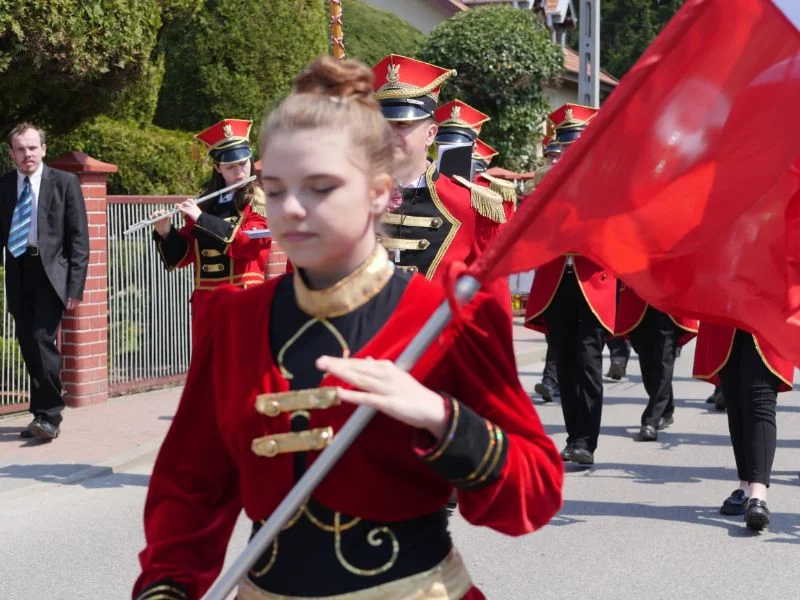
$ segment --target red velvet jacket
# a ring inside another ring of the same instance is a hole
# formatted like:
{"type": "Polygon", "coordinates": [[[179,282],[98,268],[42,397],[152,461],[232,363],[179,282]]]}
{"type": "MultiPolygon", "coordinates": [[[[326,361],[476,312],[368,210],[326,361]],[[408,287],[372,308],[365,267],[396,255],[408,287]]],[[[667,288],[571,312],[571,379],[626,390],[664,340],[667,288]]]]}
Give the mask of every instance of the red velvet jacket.
{"type": "MultiPolygon", "coordinates": [[[[628,336],[643,320],[649,305],[630,288],[624,286],[619,295],[616,315],[615,330],[615,336],[628,336]]],[[[694,338],[697,334],[699,323],[697,319],[678,318],[668,315],[673,322],[680,328],[681,334],[678,345],[683,346],[694,338]]]]}
{"type": "MultiPolygon", "coordinates": [[[[719,373],[728,362],[736,333],[735,327],[701,322],[699,329],[694,362],[693,377],[719,385],[719,373]]],[[[768,343],[757,336],[753,336],[756,347],[765,365],[782,382],[778,391],[791,391],[795,367],[792,363],[780,357],[777,353],[768,343]]]]}
{"type": "MultiPolygon", "coordinates": [[[[584,256],[573,256],[574,268],[582,293],[590,308],[601,324],[609,333],[613,333],[616,313],[617,278],[584,256]]],[[[544,313],[550,305],[564,276],[567,263],[567,255],[545,264],[536,270],[526,309],[525,327],[546,333],[547,329],[544,319],[544,313]]]]}
{"type": "MultiPolygon", "coordinates": [[[[213,316],[196,347],[179,407],[154,467],[145,508],[146,547],[140,556],[143,571],[134,589],[134,595],[156,580],[169,579],[187,586],[189,599],[201,597],[219,573],[232,529],[242,507],[253,521],[267,518],[294,484],[294,455],[257,456],[250,447],[256,437],[291,431],[289,414],[267,417],[254,408],[257,394],[286,391],[289,387],[273,360],[273,350],[269,347],[270,307],[279,277],[256,288],[218,292],[212,301],[213,316]]],[[[506,315],[490,295],[480,293],[464,314],[473,321],[452,323],[411,372],[429,388],[447,393],[502,429],[507,446],[506,459],[497,479],[478,489],[459,489],[459,509],[469,522],[515,536],[543,527],[561,506],[562,462],[518,380],[510,333],[505,326],[506,315]]],[[[335,511],[376,521],[395,522],[439,511],[447,502],[453,486],[421,459],[414,444],[415,430],[379,413],[313,494],[314,499],[335,511]]],[[[443,300],[441,288],[415,275],[393,313],[378,334],[354,356],[395,359],[443,300]]],[[[331,426],[338,431],[355,408],[344,404],[311,412],[309,427],[331,426]]],[[[327,376],[320,386],[342,385],[327,376]]],[[[309,464],[319,453],[308,452],[309,464]]]]}

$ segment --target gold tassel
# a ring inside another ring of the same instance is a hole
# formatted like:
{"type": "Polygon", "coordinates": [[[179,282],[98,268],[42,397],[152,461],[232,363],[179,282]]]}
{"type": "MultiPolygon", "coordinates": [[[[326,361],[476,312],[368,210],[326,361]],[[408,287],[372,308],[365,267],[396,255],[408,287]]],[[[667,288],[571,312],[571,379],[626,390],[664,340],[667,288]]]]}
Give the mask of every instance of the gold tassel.
{"type": "Polygon", "coordinates": [[[263,191],[260,187],[256,187],[254,191],[254,195],[250,203],[251,209],[254,213],[266,218],[265,195],[263,191]]]}
{"type": "Polygon", "coordinates": [[[479,214],[489,219],[498,223],[505,223],[506,219],[505,212],[503,208],[503,197],[499,194],[489,189],[474,183],[470,182],[461,176],[455,175],[453,179],[471,191],[471,205],[479,214]]]}
{"type": "Polygon", "coordinates": [[[491,176],[482,172],[480,176],[490,182],[490,189],[495,192],[501,195],[504,201],[516,204],[517,195],[516,192],[516,186],[512,182],[491,176]]]}

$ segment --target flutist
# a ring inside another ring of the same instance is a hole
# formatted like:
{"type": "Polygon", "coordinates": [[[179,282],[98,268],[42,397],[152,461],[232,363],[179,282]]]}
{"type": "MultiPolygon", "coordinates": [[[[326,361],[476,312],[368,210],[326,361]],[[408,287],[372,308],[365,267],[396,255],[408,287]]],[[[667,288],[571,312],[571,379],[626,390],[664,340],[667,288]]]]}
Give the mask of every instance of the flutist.
{"type": "MultiPolygon", "coordinates": [[[[193,340],[197,339],[197,327],[202,323],[204,307],[212,291],[225,284],[244,288],[264,282],[272,239],[256,235],[267,230],[263,192],[255,182],[251,182],[200,205],[191,199],[178,204],[177,209],[185,216],[185,225],[179,229],[175,228],[167,217],[153,223],[153,237],[162,260],[168,270],[195,265],[195,288],[191,298],[193,340]]],[[[253,170],[253,159],[248,139],[252,122],[247,120],[225,119],[195,136],[208,146],[214,170],[203,196],[247,180],[253,170]]],[[[164,211],[157,211],[154,218],[164,211]]]]}

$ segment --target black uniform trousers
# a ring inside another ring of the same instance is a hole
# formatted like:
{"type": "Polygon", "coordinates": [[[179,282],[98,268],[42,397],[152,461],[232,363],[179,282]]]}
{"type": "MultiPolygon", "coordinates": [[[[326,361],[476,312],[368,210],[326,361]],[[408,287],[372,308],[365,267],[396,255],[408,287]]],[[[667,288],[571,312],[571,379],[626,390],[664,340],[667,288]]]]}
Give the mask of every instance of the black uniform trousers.
{"type": "Polygon", "coordinates": [[[550,340],[550,335],[548,332],[545,336],[547,347],[545,359],[545,363],[542,376],[542,383],[550,386],[554,388],[558,386],[558,380],[555,351],[550,340]]]}
{"type": "Polygon", "coordinates": [[[630,356],[630,348],[627,341],[623,338],[611,338],[606,343],[610,353],[610,360],[620,364],[626,369],[630,356]]]}
{"type": "Polygon", "coordinates": [[[61,379],[62,357],[56,345],[56,334],[64,312],[64,305],[48,279],[39,256],[25,254],[20,257],[21,289],[21,306],[18,313],[13,315],[15,322],[15,332],[24,361],[30,377],[30,412],[47,420],[56,425],[61,422],[64,403],[61,391],[61,379]]]}
{"type": "Polygon", "coordinates": [[[771,473],[776,447],[776,406],[780,380],[765,364],[757,351],[753,337],[748,333],[737,330],[729,359],[719,374],[728,418],[729,430],[735,458],[738,476],[741,481],[760,483],[769,486],[771,473]]]}
{"type": "Polygon", "coordinates": [[[594,452],[597,446],[600,428],[603,396],[602,373],[602,350],[608,334],[592,311],[584,297],[573,269],[568,265],[553,299],[544,316],[549,333],[549,341],[554,351],[561,395],[561,404],[568,436],[567,442],[594,452]]]}
{"type": "Polygon", "coordinates": [[[668,314],[649,306],[641,322],[630,334],[630,339],[634,349],[638,354],[643,383],[649,399],[641,418],[641,424],[657,427],[660,418],[666,418],[674,414],[673,375],[681,330],[668,314]]]}

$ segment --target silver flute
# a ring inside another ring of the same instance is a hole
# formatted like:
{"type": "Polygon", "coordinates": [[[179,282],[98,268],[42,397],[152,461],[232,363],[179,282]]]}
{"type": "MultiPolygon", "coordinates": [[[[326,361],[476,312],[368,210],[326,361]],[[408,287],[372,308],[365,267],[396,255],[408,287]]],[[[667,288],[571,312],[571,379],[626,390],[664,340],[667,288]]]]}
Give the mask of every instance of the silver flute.
{"type": "MultiPolygon", "coordinates": [[[[160,220],[171,217],[181,212],[178,208],[174,208],[156,216],[151,217],[138,222],[128,227],[122,234],[127,235],[152,225],[160,220]]],[[[254,175],[246,179],[201,197],[194,200],[196,205],[219,196],[230,191],[237,189],[257,179],[258,178],[254,175]]]]}

